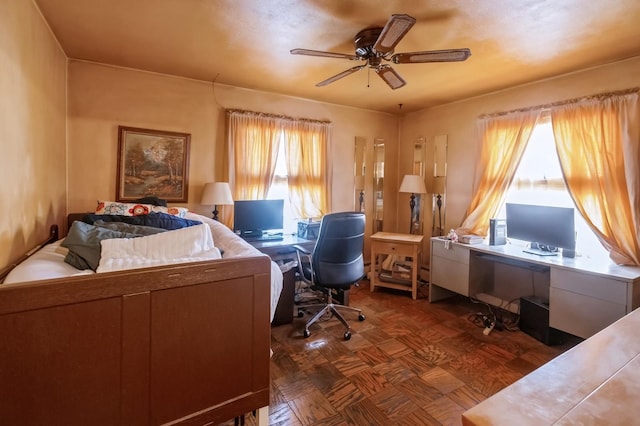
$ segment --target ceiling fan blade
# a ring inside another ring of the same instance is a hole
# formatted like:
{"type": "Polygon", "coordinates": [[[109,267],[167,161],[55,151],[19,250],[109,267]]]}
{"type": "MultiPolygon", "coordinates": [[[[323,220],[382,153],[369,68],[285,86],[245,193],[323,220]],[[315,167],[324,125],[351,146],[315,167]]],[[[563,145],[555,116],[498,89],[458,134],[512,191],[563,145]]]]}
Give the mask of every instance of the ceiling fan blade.
{"type": "Polygon", "coordinates": [[[465,61],[471,54],[470,49],[466,48],[454,49],[440,50],[416,52],[400,53],[393,55],[390,59],[390,61],[397,64],[410,63],[446,62],[450,62],[465,61]]]}
{"type": "Polygon", "coordinates": [[[377,74],[394,90],[404,86],[406,83],[404,79],[389,65],[382,65],[375,69],[377,74]]]}
{"type": "Polygon", "coordinates": [[[393,14],[390,18],[382,30],[373,47],[375,51],[384,54],[386,54],[393,51],[395,47],[416,22],[415,18],[405,14],[393,14]]]}
{"type": "Polygon", "coordinates": [[[358,71],[365,67],[367,65],[362,65],[354,67],[353,67],[340,73],[333,76],[316,84],[317,87],[320,87],[325,86],[340,79],[358,71]]]}
{"type": "Polygon", "coordinates": [[[351,55],[347,54],[330,52],[313,50],[307,49],[300,49],[298,48],[290,50],[290,53],[296,55],[302,55],[323,57],[338,58],[342,59],[357,60],[363,59],[355,55],[351,55]]]}

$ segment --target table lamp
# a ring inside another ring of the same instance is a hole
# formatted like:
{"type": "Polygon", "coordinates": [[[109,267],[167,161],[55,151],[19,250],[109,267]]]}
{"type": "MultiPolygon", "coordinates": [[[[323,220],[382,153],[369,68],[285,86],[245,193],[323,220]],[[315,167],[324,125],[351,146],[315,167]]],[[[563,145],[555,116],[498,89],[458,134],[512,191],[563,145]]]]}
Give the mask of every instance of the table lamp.
{"type": "Polygon", "coordinates": [[[399,192],[404,193],[411,193],[410,202],[410,208],[411,212],[409,233],[413,232],[412,231],[413,225],[412,220],[413,222],[415,203],[415,194],[427,194],[426,186],[424,180],[421,176],[417,175],[405,175],[400,185],[399,192]]]}
{"type": "Polygon", "coordinates": [[[232,205],[234,202],[228,182],[212,182],[206,184],[202,195],[201,202],[202,205],[214,205],[213,216],[213,220],[218,220],[218,205],[232,205]]]}

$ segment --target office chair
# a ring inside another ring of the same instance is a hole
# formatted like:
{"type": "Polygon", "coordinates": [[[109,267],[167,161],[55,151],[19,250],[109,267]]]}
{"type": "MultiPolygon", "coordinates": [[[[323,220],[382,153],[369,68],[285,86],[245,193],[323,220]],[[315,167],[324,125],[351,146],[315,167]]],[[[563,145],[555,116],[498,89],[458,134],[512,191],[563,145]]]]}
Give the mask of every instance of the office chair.
{"type": "Polygon", "coordinates": [[[298,307],[298,316],[303,317],[303,310],[321,308],[305,325],[304,337],[310,337],[309,327],[325,315],[330,314],[340,320],[347,329],[344,334],[344,339],[348,341],[351,337],[351,327],[339,311],[358,312],[358,320],[362,321],[366,318],[360,309],[333,303],[333,291],[347,294],[350,287],[365,276],[363,257],[365,217],[364,213],[348,212],[327,214],[322,219],[317,240],[312,252],[300,246],[295,246],[298,259],[299,277],[313,289],[322,291],[326,296],[326,303],[303,306],[298,307]]]}

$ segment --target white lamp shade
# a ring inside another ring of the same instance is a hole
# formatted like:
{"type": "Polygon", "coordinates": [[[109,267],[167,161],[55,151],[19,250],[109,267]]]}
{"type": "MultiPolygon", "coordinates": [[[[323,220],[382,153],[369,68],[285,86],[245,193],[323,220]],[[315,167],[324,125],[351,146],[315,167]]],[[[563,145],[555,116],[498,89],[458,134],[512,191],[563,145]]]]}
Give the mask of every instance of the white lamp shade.
{"type": "Polygon", "coordinates": [[[424,180],[421,176],[417,175],[405,175],[400,185],[399,192],[404,193],[422,194],[426,194],[427,192],[424,180]]]}
{"type": "Polygon", "coordinates": [[[230,205],[234,203],[229,184],[226,182],[214,182],[206,184],[202,195],[201,202],[202,205],[230,205]]]}

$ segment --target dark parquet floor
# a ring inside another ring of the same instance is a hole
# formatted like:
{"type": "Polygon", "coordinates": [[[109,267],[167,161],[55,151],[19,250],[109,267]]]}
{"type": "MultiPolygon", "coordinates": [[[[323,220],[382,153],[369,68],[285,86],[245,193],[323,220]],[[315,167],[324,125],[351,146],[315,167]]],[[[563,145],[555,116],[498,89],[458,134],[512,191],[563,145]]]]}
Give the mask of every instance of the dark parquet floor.
{"type": "MultiPolygon", "coordinates": [[[[547,346],[521,331],[494,331],[487,336],[468,317],[474,313],[487,311],[486,307],[458,296],[431,305],[427,299],[428,286],[421,286],[419,300],[412,300],[409,293],[383,289],[370,292],[367,280],[351,290],[350,304],[363,309],[367,319],[360,323],[354,314],[348,318],[354,332],[349,342],[343,339],[344,327],[334,318],[311,327],[311,336],[305,339],[302,335],[304,323],[309,317],[294,318],[293,323],[272,328],[271,390],[269,413],[269,425],[460,425],[462,412],[497,392],[578,343],[578,339],[569,339],[559,346],[547,346]]],[[[246,415],[245,425],[256,424],[252,415],[246,415]]]]}

